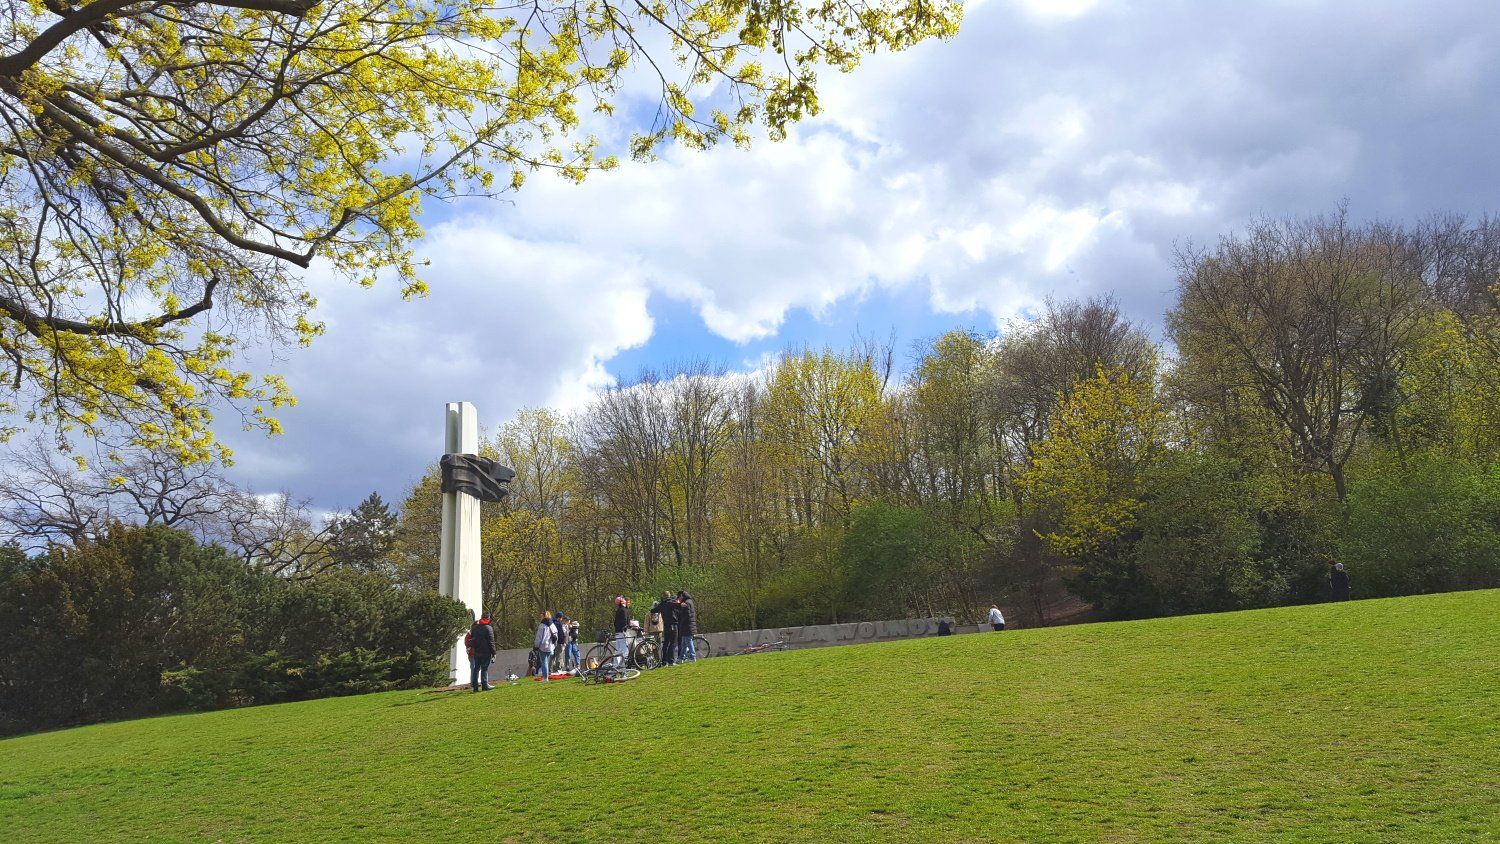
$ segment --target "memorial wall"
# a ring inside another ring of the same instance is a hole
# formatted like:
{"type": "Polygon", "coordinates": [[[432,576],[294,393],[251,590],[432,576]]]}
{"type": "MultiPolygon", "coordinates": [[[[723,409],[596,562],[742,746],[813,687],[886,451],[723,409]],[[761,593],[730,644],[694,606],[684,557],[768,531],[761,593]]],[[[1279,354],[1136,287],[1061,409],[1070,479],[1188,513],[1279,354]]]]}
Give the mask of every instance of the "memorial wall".
{"type": "MultiPolygon", "coordinates": [[[[813,625],[735,631],[701,634],[709,641],[713,656],[732,654],[756,645],[783,642],[793,649],[812,648],[924,637],[937,635],[940,618],[924,618],[813,625]]],[[[508,674],[525,675],[529,649],[512,649],[498,652],[490,673],[493,680],[504,679],[508,674]]],[[[962,625],[953,624],[954,633],[968,633],[989,630],[988,626],[962,625]]],[[[580,649],[585,655],[594,642],[580,643],[580,649]]]]}

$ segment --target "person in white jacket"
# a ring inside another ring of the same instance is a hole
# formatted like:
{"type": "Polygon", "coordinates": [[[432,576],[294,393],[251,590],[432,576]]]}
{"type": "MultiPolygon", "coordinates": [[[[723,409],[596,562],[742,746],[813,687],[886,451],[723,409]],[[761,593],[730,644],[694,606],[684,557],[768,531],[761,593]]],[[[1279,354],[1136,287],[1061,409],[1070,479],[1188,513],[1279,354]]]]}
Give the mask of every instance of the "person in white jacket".
{"type": "Polygon", "coordinates": [[[997,605],[992,605],[989,611],[988,617],[994,631],[1001,631],[1005,629],[1005,623],[1003,615],[997,605]]]}
{"type": "Polygon", "coordinates": [[[537,672],[536,679],[545,682],[550,681],[551,659],[556,642],[557,633],[550,612],[543,612],[541,618],[534,642],[534,648],[537,654],[537,672]]]}

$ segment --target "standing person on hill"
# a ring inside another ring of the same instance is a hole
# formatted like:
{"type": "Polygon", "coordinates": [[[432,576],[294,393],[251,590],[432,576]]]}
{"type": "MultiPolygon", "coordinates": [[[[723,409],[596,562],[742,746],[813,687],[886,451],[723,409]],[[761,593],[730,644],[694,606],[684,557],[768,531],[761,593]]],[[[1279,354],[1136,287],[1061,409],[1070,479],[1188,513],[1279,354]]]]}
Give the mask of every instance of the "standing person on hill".
{"type": "Polygon", "coordinates": [[[698,633],[696,610],[696,606],[690,594],[681,589],[677,596],[677,630],[679,642],[678,651],[678,661],[696,661],[696,650],[694,645],[693,638],[698,633]]]}
{"type": "Polygon", "coordinates": [[[644,629],[645,634],[649,637],[654,636],[658,636],[664,632],[664,624],[660,609],[662,601],[659,599],[653,603],[648,612],[644,629]]]}
{"type": "Polygon", "coordinates": [[[555,670],[563,671],[567,670],[566,658],[567,630],[567,616],[559,611],[554,611],[553,620],[556,636],[553,651],[553,658],[552,665],[555,670]]]}
{"type": "Polygon", "coordinates": [[[1349,601],[1351,597],[1351,587],[1348,573],[1343,563],[1334,563],[1330,571],[1330,588],[1333,601],[1349,601]]]}
{"type": "Polygon", "coordinates": [[[994,631],[1003,631],[1005,628],[1005,623],[1003,615],[997,604],[992,604],[989,613],[989,621],[994,631]]]}
{"type": "Polygon", "coordinates": [[[677,645],[675,609],[670,592],[663,592],[660,598],[653,603],[648,621],[654,618],[661,629],[662,637],[662,644],[660,661],[662,665],[671,665],[675,663],[675,653],[677,645]]]}
{"type": "Polygon", "coordinates": [[[616,654],[615,664],[618,668],[623,665],[627,654],[626,632],[630,623],[629,600],[623,596],[616,596],[615,601],[615,610],[613,624],[616,654]]]}
{"type": "Polygon", "coordinates": [[[487,691],[492,688],[488,681],[488,670],[496,652],[496,640],[493,628],[487,614],[481,614],[480,618],[472,625],[466,637],[471,665],[471,690],[476,693],[482,690],[487,691]]]}
{"type": "Polygon", "coordinates": [[[537,656],[536,679],[545,682],[550,681],[551,660],[556,638],[556,628],[549,612],[544,611],[541,615],[541,619],[534,640],[534,650],[537,656]]]}
{"type": "Polygon", "coordinates": [[[575,620],[569,618],[567,630],[567,643],[566,650],[568,663],[576,673],[581,663],[578,641],[579,637],[579,623],[575,620]]]}

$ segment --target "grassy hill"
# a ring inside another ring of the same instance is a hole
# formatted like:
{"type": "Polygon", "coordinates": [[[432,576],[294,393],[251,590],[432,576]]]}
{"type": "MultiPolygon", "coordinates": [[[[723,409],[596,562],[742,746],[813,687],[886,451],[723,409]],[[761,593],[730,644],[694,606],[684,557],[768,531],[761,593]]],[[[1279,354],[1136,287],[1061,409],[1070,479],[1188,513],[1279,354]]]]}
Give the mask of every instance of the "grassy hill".
{"type": "Polygon", "coordinates": [[[9,841],[452,839],[547,841],[1422,841],[1500,841],[1500,590],[878,644],[722,659],[656,672],[620,686],[518,683],[489,693],[405,692],[101,725],[0,741],[0,836],[9,841]]]}

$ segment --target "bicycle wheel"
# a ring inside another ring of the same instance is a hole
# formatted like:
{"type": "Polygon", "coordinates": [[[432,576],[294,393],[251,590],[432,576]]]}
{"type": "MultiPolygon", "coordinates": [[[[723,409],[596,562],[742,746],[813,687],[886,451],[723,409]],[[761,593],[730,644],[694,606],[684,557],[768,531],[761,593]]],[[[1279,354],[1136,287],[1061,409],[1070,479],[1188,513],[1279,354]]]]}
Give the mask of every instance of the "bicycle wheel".
{"type": "Polygon", "coordinates": [[[623,682],[634,679],[639,677],[641,673],[640,669],[628,668],[619,668],[608,671],[603,677],[602,682],[623,682]]]}
{"type": "Polygon", "coordinates": [[[594,669],[606,663],[612,664],[614,659],[618,655],[612,643],[601,643],[593,646],[587,653],[583,667],[587,669],[594,669]]]}
{"type": "Polygon", "coordinates": [[[711,655],[711,646],[708,640],[703,635],[695,635],[692,641],[696,660],[708,659],[711,655]]]}
{"type": "Polygon", "coordinates": [[[655,669],[660,663],[660,653],[657,645],[653,640],[647,639],[637,644],[632,651],[630,663],[634,667],[644,669],[655,669]]]}

